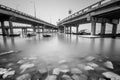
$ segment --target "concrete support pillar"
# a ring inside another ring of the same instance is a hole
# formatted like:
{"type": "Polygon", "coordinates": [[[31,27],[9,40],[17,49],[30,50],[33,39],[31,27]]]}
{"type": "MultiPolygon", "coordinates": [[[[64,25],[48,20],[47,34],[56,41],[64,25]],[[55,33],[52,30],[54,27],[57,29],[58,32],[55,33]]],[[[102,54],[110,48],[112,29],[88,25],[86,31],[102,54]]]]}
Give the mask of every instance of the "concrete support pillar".
{"type": "Polygon", "coordinates": [[[27,35],[27,28],[24,29],[24,34],[27,35]]]}
{"type": "Polygon", "coordinates": [[[26,29],[26,35],[28,32],[26,27],[26,29]]]}
{"type": "Polygon", "coordinates": [[[76,28],[76,33],[80,32],[79,31],[79,25],[77,25],[76,28]]]}
{"type": "Polygon", "coordinates": [[[1,21],[1,22],[2,34],[4,36],[6,36],[5,29],[4,21],[1,21]]]}
{"type": "Polygon", "coordinates": [[[22,36],[24,33],[24,28],[22,28],[22,36]]]}
{"type": "Polygon", "coordinates": [[[66,33],[66,26],[64,26],[64,33],[66,33]]]}
{"type": "Polygon", "coordinates": [[[93,20],[91,24],[91,35],[95,35],[96,33],[96,22],[93,20]]]}
{"type": "Polygon", "coordinates": [[[52,28],[52,32],[53,34],[53,30],[52,28]]]}
{"type": "Polygon", "coordinates": [[[42,26],[42,33],[44,33],[44,26],[42,26]]]}
{"type": "Polygon", "coordinates": [[[70,35],[72,32],[72,26],[70,26],[70,35]]]}
{"type": "Polygon", "coordinates": [[[6,35],[9,35],[9,29],[7,28],[5,29],[6,35]]]}
{"type": "Polygon", "coordinates": [[[33,28],[33,32],[36,32],[36,29],[34,25],[33,28]]]}
{"type": "Polygon", "coordinates": [[[9,20],[9,24],[10,30],[10,35],[13,35],[14,34],[13,29],[13,25],[11,20],[9,20]]]}
{"type": "Polygon", "coordinates": [[[117,30],[117,24],[113,24],[112,33],[114,38],[116,36],[117,30]]]}
{"type": "Polygon", "coordinates": [[[38,33],[40,33],[40,27],[38,25],[38,33]]]}
{"type": "Polygon", "coordinates": [[[101,35],[105,35],[106,23],[101,23],[101,35]]]}

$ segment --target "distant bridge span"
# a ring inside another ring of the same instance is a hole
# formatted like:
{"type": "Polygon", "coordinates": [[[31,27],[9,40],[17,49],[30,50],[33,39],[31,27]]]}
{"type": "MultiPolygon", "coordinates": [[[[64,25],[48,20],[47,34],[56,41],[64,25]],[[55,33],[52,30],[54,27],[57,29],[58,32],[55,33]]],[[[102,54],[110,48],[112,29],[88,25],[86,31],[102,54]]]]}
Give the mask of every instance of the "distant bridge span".
{"type": "Polygon", "coordinates": [[[13,25],[12,22],[22,23],[27,24],[29,24],[33,27],[31,28],[35,28],[37,26],[43,26],[43,28],[46,28],[57,29],[55,25],[52,24],[37,18],[22,12],[8,7],[3,5],[0,5],[0,20],[3,34],[5,34],[5,29],[4,31],[5,26],[4,21],[8,21],[9,23],[10,30],[10,34],[13,34],[13,30],[11,29],[13,29],[13,25]]]}
{"type": "Polygon", "coordinates": [[[120,0],[102,0],[98,2],[83,9],[65,18],[58,23],[58,27],[61,28],[63,28],[64,26],[64,28],[73,26],[77,27],[76,32],[78,32],[78,28],[79,24],[91,23],[91,34],[94,35],[96,34],[96,23],[101,23],[101,35],[104,35],[105,33],[106,22],[107,23],[113,24],[113,26],[112,33],[115,37],[117,29],[117,24],[119,23],[120,13],[120,0]]]}

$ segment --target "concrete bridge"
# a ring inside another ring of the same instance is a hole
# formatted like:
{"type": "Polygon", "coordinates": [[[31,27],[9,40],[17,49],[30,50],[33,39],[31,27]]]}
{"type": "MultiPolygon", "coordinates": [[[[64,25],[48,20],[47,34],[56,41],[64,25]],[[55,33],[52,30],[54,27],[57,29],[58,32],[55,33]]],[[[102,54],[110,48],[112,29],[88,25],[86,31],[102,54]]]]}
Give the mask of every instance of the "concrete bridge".
{"type": "MultiPolygon", "coordinates": [[[[44,28],[44,31],[42,26],[36,26],[35,25],[34,30],[32,26],[12,26],[13,30],[16,29],[21,29],[22,33],[26,34],[30,31],[27,29],[33,29],[34,32],[43,33],[48,32],[46,31],[53,32],[57,32],[57,28],[47,27],[44,28]]],[[[5,35],[8,36],[6,35],[10,35],[10,27],[8,26],[4,26],[5,35]]],[[[0,29],[2,29],[2,26],[0,26],[0,29]]]]}
{"type": "Polygon", "coordinates": [[[112,32],[113,36],[116,36],[117,28],[118,23],[119,25],[120,11],[120,0],[102,0],[85,8],[65,18],[58,23],[58,25],[59,29],[63,30],[63,28],[65,33],[66,29],[66,28],[70,28],[70,34],[71,32],[71,27],[73,26],[77,28],[76,30],[77,34],[79,30],[78,29],[78,28],[80,24],[91,23],[91,35],[95,35],[96,33],[96,23],[101,23],[101,30],[100,35],[104,35],[105,34],[106,24],[107,23],[109,23],[113,25],[112,32]]]}
{"type": "MultiPolygon", "coordinates": [[[[6,35],[5,27],[5,23],[3,22],[8,21],[9,23],[10,34],[14,34],[13,30],[13,22],[27,24],[31,25],[31,29],[32,27],[35,32],[36,30],[35,31],[36,27],[41,27],[41,25],[44,32],[44,28],[55,29],[57,29],[56,26],[50,23],[46,22],[42,20],[32,16],[22,12],[8,7],[3,5],[0,5],[0,19],[2,31],[3,36],[4,35],[6,35]]],[[[18,28],[19,27],[14,27],[14,28],[18,28]]]]}

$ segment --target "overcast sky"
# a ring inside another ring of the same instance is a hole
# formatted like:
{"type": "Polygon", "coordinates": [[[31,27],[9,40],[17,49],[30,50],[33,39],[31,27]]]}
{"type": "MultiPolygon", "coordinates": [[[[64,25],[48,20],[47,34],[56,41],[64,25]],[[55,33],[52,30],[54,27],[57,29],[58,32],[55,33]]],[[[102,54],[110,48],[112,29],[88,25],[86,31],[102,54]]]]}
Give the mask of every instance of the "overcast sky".
{"type": "Polygon", "coordinates": [[[70,10],[70,8],[73,12],[73,13],[78,11],[90,5],[91,4],[95,3],[96,2],[100,0],[1,0],[0,0],[0,4],[2,4],[18,10],[22,11],[26,13],[34,16],[34,1],[35,1],[36,7],[37,18],[39,18],[48,22],[50,22],[54,24],[57,24],[55,23],[59,20],[57,19],[62,19],[68,16],[68,10],[70,10]]]}

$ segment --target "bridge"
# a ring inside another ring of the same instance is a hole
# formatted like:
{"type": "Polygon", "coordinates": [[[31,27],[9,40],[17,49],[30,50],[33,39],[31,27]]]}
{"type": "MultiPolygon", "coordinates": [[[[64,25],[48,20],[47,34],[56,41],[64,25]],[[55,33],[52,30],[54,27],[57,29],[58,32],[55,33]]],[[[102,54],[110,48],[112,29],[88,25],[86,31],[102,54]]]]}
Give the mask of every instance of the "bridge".
{"type": "Polygon", "coordinates": [[[71,34],[71,29],[72,25],[74,27],[76,27],[76,33],[78,33],[79,29],[78,29],[80,24],[92,23],[91,24],[91,35],[96,35],[96,23],[101,23],[101,30],[100,35],[102,35],[100,36],[105,35],[106,25],[106,23],[112,24],[113,26],[112,31],[113,37],[116,36],[117,29],[118,23],[119,25],[120,11],[120,0],[102,0],[89,6],[69,16],[60,21],[58,24],[59,29],[62,30],[64,29],[64,32],[66,32],[66,28],[70,28],[70,32],[71,34]]]}
{"type": "Polygon", "coordinates": [[[35,27],[40,27],[41,29],[41,26],[44,32],[44,28],[47,28],[56,30],[57,29],[55,25],[52,24],[37,18],[22,12],[11,8],[3,5],[0,5],[0,19],[2,31],[3,36],[4,35],[6,35],[5,24],[4,22],[6,21],[10,22],[9,23],[10,34],[14,34],[13,29],[13,22],[27,24],[31,25],[31,28],[33,28],[33,31],[36,31],[35,29],[37,28],[35,27]]]}
{"type": "MultiPolygon", "coordinates": [[[[29,30],[27,29],[32,29],[36,32],[41,33],[45,33],[46,31],[46,30],[53,33],[53,32],[57,32],[56,28],[49,27],[45,27],[43,31],[43,27],[42,26],[38,26],[34,27],[34,30],[32,26],[12,26],[13,30],[16,29],[21,29],[22,33],[27,34],[29,30]]],[[[10,27],[8,26],[4,26],[4,30],[6,35],[10,35],[10,27]]],[[[2,29],[2,26],[0,26],[0,29],[2,29]]]]}

